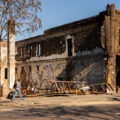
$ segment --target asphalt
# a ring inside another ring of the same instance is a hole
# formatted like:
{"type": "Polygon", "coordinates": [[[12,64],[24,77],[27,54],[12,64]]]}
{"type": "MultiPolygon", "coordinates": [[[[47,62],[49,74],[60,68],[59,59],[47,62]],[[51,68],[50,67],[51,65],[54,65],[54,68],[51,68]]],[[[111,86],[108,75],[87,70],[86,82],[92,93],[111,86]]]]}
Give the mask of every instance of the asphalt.
{"type": "Polygon", "coordinates": [[[99,94],[95,95],[77,95],[61,96],[55,96],[49,97],[45,96],[29,97],[24,97],[24,100],[20,100],[19,98],[15,98],[14,102],[9,99],[5,98],[0,98],[0,106],[26,106],[43,105],[65,105],[69,106],[76,105],[81,105],[98,104],[120,104],[120,95],[114,94],[116,95],[104,94],[97,95],[99,94]]]}

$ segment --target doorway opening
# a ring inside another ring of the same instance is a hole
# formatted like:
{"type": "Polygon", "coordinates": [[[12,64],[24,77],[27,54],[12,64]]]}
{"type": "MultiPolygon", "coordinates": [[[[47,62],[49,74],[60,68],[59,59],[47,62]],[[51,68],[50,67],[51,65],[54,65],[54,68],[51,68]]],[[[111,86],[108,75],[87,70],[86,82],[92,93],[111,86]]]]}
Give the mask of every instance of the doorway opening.
{"type": "Polygon", "coordinates": [[[120,88],[120,56],[116,56],[116,87],[119,88],[120,88]]]}

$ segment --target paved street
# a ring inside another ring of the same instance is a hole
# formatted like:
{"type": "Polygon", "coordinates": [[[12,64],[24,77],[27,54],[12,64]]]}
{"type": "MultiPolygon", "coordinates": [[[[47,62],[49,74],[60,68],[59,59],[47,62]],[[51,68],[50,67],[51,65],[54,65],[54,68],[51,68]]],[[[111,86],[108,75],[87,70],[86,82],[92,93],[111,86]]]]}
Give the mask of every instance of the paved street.
{"type": "Polygon", "coordinates": [[[4,99],[0,101],[0,120],[44,120],[119,120],[120,118],[120,101],[110,100],[116,96],[107,95],[109,96],[103,95],[95,95],[91,96],[71,96],[51,97],[36,97],[24,98],[24,101],[21,101],[17,98],[15,101],[11,102],[10,100],[4,99]]]}
{"type": "Polygon", "coordinates": [[[1,109],[0,112],[0,120],[35,120],[120,120],[120,104],[112,104],[110,105],[87,105],[83,106],[77,105],[79,106],[63,106],[59,105],[55,106],[45,105],[38,105],[23,107],[25,106],[13,107],[11,109],[10,105],[9,107],[0,108],[1,109]]]}

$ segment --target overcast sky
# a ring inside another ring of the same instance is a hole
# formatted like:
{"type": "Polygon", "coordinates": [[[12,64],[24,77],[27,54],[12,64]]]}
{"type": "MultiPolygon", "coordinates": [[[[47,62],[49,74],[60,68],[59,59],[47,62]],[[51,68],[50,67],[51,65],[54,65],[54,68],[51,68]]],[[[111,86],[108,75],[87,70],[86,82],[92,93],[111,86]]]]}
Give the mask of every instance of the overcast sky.
{"type": "Polygon", "coordinates": [[[42,12],[38,14],[41,18],[42,22],[42,27],[41,29],[37,31],[32,34],[28,35],[17,35],[16,37],[16,41],[25,39],[31,37],[43,34],[44,32],[44,30],[58,26],[68,23],[83,19],[89,17],[94,16],[98,14],[99,14],[99,12],[106,10],[106,5],[109,4],[114,4],[116,5],[116,9],[120,9],[120,0],[41,0],[42,4],[42,12]]]}

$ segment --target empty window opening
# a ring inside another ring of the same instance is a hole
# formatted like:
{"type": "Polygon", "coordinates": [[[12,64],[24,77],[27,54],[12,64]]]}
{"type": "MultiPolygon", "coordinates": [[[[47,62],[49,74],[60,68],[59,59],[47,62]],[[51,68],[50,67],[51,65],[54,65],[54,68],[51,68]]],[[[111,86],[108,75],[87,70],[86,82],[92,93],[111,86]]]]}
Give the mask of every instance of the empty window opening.
{"type": "Polygon", "coordinates": [[[39,66],[36,66],[37,70],[38,72],[39,70],[39,66]]]}
{"type": "Polygon", "coordinates": [[[72,39],[67,39],[68,51],[68,56],[72,56],[72,46],[73,48],[72,43],[72,39]]]}
{"type": "Polygon", "coordinates": [[[29,72],[33,71],[32,70],[32,67],[30,65],[29,67],[29,72]]]}
{"type": "Polygon", "coordinates": [[[38,43],[38,56],[40,56],[40,54],[41,48],[40,43],[38,43]]]}
{"type": "Polygon", "coordinates": [[[24,71],[24,67],[22,67],[21,70],[22,74],[24,71]]]}
{"type": "Polygon", "coordinates": [[[33,49],[32,45],[30,45],[30,55],[32,55],[32,49],[33,49]]]}
{"type": "Polygon", "coordinates": [[[22,56],[24,59],[24,48],[22,46],[22,56]]]}
{"type": "Polygon", "coordinates": [[[17,72],[17,68],[15,68],[15,72],[17,72]]]}
{"type": "Polygon", "coordinates": [[[7,68],[5,68],[5,79],[7,79],[7,68]]]}

